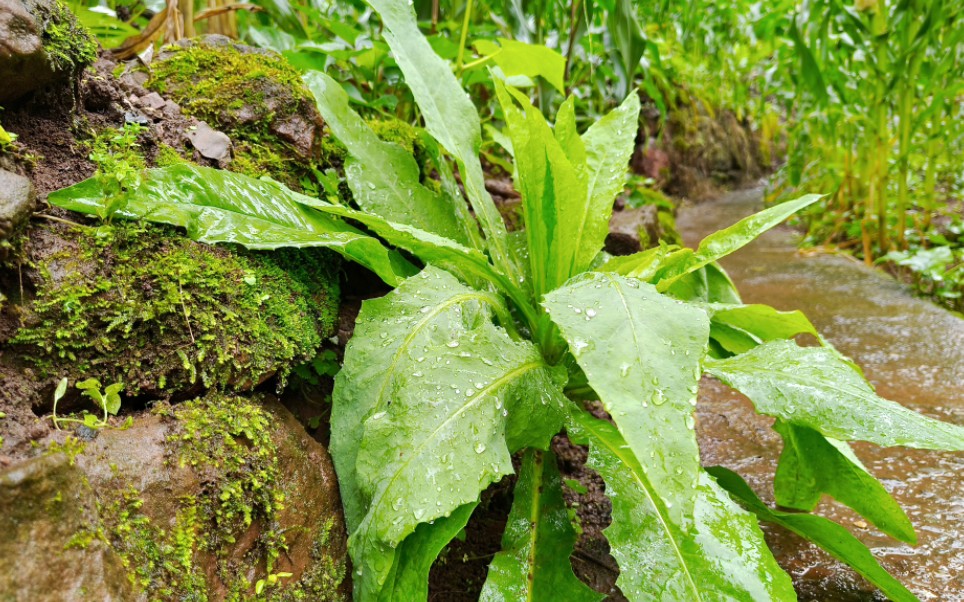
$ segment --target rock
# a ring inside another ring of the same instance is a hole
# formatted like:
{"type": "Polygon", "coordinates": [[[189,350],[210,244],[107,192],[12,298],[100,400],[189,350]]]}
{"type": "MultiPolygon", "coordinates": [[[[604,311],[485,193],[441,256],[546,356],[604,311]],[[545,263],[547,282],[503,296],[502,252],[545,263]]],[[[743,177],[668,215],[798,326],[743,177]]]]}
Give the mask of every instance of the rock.
{"type": "Polygon", "coordinates": [[[220,162],[225,161],[230,159],[231,146],[231,141],[229,137],[222,132],[213,129],[206,123],[201,121],[196,128],[188,133],[188,137],[194,147],[203,157],[220,162]]]}
{"type": "Polygon", "coordinates": [[[17,561],[0,563],[0,598],[3,602],[64,601],[145,602],[149,600],[253,600],[253,584],[269,572],[293,574],[270,591],[284,600],[347,601],[346,565],[347,543],[334,469],[325,448],[309,436],[297,419],[273,398],[247,398],[212,394],[186,403],[136,413],[125,428],[103,428],[95,439],[84,442],[59,431],[40,444],[48,446],[48,454],[24,460],[0,472],[0,557],[17,561]]]}
{"type": "Polygon", "coordinates": [[[312,439],[293,415],[272,398],[252,399],[210,394],[204,398],[138,416],[128,429],[104,429],[96,441],[88,443],[77,461],[105,511],[99,523],[115,551],[146,585],[138,600],[158,598],[161,591],[168,592],[163,599],[195,599],[224,600],[240,593],[249,594],[254,581],[265,576],[265,566],[274,561],[272,571],[293,573],[277,591],[291,590],[291,599],[344,600],[341,585],[345,574],[346,538],[333,466],[324,446],[312,439]],[[177,549],[179,533],[190,533],[194,536],[177,549]],[[286,547],[276,561],[269,558],[282,544],[286,547]]]}
{"type": "Polygon", "coordinates": [[[630,255],[653,245],[659,240],[661,233],[658,208],[653,205],[645,205],[639,208],[614,211],[610,221],[610,230],[605,242],[605,250],[614,255],[630,255]]]}
{"type": "Polygon", "coordinates": [[[56,0],[0,0],[0,83],[0,104],[7,104],[50,84],[68,82],[77,77],[85,66],[93,62],[96,57],[97,46],[88,33],[65,6],[56,0]]]}
{"type": "Polygon", "coordinates": [[[139,98],[140,103],[146,108],[155,110],[163,108],[167,102],[161,96],[155,92],[151,92],[139,98]]]}
{"type": "MultiPolygon", "coordinates": [[[[5,345],[10,352],[0,355],[0,383],[5,379],[7,366],[15,359],[36,369],[40,388],[50,378],[96,377],[103,383],[124,382],[126,395],[145,395],[152,399],[191,395],[212,386],[247,390],[276,374],[285,375],[295,366],[311,359],[332,330],[338,305],[337,260],[326,252],[285,250],[268,254],[238,252],[194,242],[170,229],[116,222],[107,238],[98,238],[88,231],[40,222],[31,229],[21,260],[26,267],[9,278],[18,292],[20,283],[38,296],[20,306],[16,333],[5,345]]],[[[22,402],[49,409],[51,391],[47,395],[28,394],[22,402]]]]}
{"type": "Polygon", "coordinates": [[[185,40],[164,48],[151,65],[150,78],[145,85],[178,105],[185,114],[206,122],[229,136],[233,142],[231,170],[253,176],[268,175],[296,190],[301,190],[301,178],[314,179],[312,168],[317,168],[323,152],[324,124],[313,97],[302,82],[300,74],[280,56],[272,52],[245,46],[223,36],[208,35],[192,40],[185,40]]]}
{"type": "Polygon", "coordinates": [[[664,187],[670,178],[671,166],[670,158],[666,151],[656,146],[656,140],[652,138],[646,146],[641,145],[637,147],[631,161],[631,166],[634,172],[654,180],[659,188],[664,187]]]}
{"type": "Polygon", "coordinates": [[[90,526],[98,524],[100,518],[92,488],[85,483],[82,472],[70,462],[64,453],[36,457],[0,471],[0,557],[8,560],[0,564],[0,598],[5,602],[30,602],[44,600],[70,602],[83,602],[88,600],[125,602],[136,599],[120,557],[104,542],[94,537],[90,526]]]}
{"type": "Polygon", "coordinates": [[[36,203],[36,195],[32,183],[28,178],[12,172],[0,169],[0,241],[10,236],[27,220],[33,211],[36,203]]]}
{"type": "Polygon", "coordinates": [[[0,103],[11,102],[54,79],[54,73],[44,51],[39,29],[33,17],[20,0],[0,0],[0,81],[4,82],[0,90],[0,103]]]}

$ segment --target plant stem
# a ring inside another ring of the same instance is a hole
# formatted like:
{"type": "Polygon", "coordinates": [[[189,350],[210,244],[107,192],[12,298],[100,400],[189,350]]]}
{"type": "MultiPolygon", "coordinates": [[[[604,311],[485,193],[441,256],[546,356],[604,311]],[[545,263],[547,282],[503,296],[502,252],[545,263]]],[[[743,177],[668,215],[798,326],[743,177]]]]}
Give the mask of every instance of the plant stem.
{"type": "Polygon", "coordinates": [[[466,4],[464,18],[460,38],[460,44],[455,69],[457,74],[461,73],[463,69],[464,56],[468,32],[473,9],[473,0],[467,0],[466,4]]]}

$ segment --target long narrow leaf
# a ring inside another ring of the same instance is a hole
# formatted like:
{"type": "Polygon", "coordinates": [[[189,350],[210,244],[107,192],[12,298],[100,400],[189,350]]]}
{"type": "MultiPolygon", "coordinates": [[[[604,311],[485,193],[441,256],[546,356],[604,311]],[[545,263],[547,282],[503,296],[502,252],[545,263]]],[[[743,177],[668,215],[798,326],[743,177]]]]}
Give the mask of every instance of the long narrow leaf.
{"type": "MultiPolygon", "coordinates": [[[[272,181],[260,180],[226,171],[188,165],[177,165],[165,168],[146,170],[140,185],[129,192],[125,205],[114,215],[126,219],[137,219],[183,227],[191,238],[206,243],[232,243],[255,249],[275,249],[285,247],[322,247],[329,248],[372,270],[388,284],[394,286],[418,271],[396,252],[388,250],[377,240],[338,220],[318,213],[301,204],[310,198],[298,194],[272,181]]],[[[102,214],[108,203],[96,179],[91,179],[50,194],[48,199],[51,204],[74,211],[96,215],[102,214]]]]}
{"type": "Polygon", "coordinates": [[[775,499],[780,506],[812,512],[824,492],[858,512],[884,532],[905,542],[916,544],[917,539],[911,522],[897,503],[877,480],[867,470],[845,442],[825,438],[819,433],[809,428],[778,421],[774,428],[783,438],[784,444],[774,482],[775,499]]]}
{"type": "Polygon", "coordinates": [[[466,245],[481,244],[474,219],[469,215],[463,199],[437,193],[423,186],[419,180],[419,168],[413,156],[397,145],[380,140],[361,118],[350,108],[348,95],[340,85],[324,73],[310,72],[304,76],[305,83],[315,96],[319,110],[334,135],[347,147],[351,157],[345,167],[353,198],[360,208],[394,222],[413,226],[466,245]]]}
{"type": "Polygon", "coordinates": [[[513,269],[508,247],[506,229],[501,217],[484,185],[484,178],[479,159],[481,144],[481,126],[475,107],[456,79],[449,65],[436,55],[418,27],[412,5],[394,0],[368,0],[369,4],[378,12],[385,26],[384,36],[420,109],[427,130],[455,159],[459,167],[467,195],[486,235],[490,253],[495,261],[505,270],[513,269]]]}
{"type": "Polygon", "coordinates": [[[502,543],[503,550],[492,560],[480,599],[483,602],[554,602],[563,599],[569,602],[595,602],[603,597],[578,580],[573,573],[569,560],[576,538],[562,494],[562,482],[553,454],[529,450],[524,457],[514,492],[514,499],[502,543]]]}
{"type": "Polygon", "coordinates": [[[841,561],[849,565],[878,588],[894,602],[919,602],[915,596],[879,565],[868,549],[845,528],[825,518],[808,514],[784,512],[768,508],[756,495],[745,481],[737,474],[722,467],[711,467],[707,470],[727,492],[762,521],[774,523],[788,529],[813,542],[841,561]]]}
{"type": "Polygon", "coordinates": [[[820,200],[824,196],[811,194],[792,201],[785,202],[747,217],[728,227],[713,233],[703,239],[695,252],[680,263],[667,266],[657,286],[661,291],[665,290],[682,276],[733,253],[758,237],[763,233],[779,224],[798,211],[820,200]]]}
{"type": "Polygon", "coordinates": [[[707,360],[705,366],[707,372],[750,398],[758,412],[776,417],[793,424],[809,427],[828,437],[845,441],[864,440],[883,446],[904,446],[925,449],[964,451],[964,428],[929,418],[878,396],[855,367],[833,350],[821,347],[800,347],[791,341],[779,340],[763,344],[745,353],[721,360],[707,360]]]}

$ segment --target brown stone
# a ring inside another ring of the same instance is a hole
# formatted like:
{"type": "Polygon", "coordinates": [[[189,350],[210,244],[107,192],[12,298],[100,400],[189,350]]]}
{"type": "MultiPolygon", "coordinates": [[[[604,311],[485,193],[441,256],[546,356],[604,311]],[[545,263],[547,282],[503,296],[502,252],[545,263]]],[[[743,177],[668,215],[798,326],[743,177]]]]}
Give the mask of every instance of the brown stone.
{"type": "Polygon", "coordinates": [[[109,546],[91,535],[91,528],[98,523],[98,510],[91,487],[87,485],[80,470],[69,463],[67,456],[58,453],[39,457],[17,464],[0,472],[0,559],[0,601],[5,602],[35,602],[43,600],[63,602],[82,602],[92,600],[108,602],[126,602],[136,599],[121,561],[109,546]]]}

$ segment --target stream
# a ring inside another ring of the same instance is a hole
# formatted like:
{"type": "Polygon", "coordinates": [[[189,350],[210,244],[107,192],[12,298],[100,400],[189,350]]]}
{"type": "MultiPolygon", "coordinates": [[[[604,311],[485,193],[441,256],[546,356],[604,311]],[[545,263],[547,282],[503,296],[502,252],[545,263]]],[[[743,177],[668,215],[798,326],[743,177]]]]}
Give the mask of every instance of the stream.
{"type": "MultiPolygon", "coordinates": [[[[801,309],[837,348],[860,364],[880,395],[932,417],[964,425],[964,320],[920,298],[892,279],[849,258],[827,254],[804,256],[797,252],[798,235],[786,227],[777,228],[721,262],[736,283],[745,303],[764,303],[781,310],[801,309]]],[[[877,560],[923,601],[964,602],[964,453],[941,453],[855,443],[854,448],[860,459],[905,509],[919,536],[917,547],[888,538],[845,507],[825,497],[816,512],[843,524],[870,548],[877,560]]],[[[769,428],[773,420],[755,415],[747,399],[714,380],[705,379],[701,386],[698,427],[704,465],[722,464],[740,473],[766,501],[772,504],[772,477],[782,445],[780,437],[769,428]]],[[[782,529],[766,527],[767,539],[779,562],[792,575],[801,600],[844,602],[885,599],[854,572],[805,541],[782,529]]],[[[733,192],[716,201],[682,208],[677,222],[687,245],[694,246],[706,235],[762,208],[761,189],[733,192]]]]}

